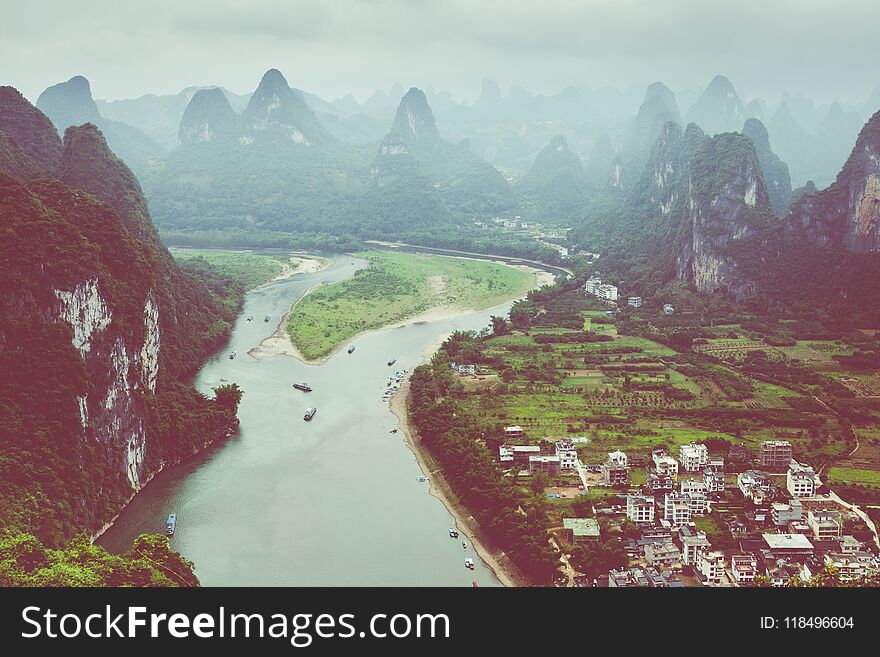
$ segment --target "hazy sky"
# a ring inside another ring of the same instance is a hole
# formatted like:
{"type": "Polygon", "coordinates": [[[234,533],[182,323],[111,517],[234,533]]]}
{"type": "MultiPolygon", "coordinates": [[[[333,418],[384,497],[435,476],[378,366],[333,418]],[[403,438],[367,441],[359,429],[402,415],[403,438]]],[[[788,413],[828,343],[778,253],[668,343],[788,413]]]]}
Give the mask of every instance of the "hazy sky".
{"type": "Polygon", "coordinates": [[[661,79],[675,89],[702,88],[717,73],[728,75],[746,101],[757,95],[776,103],[782,90],[801,91],[821,102],[835,98],[860,104],[880,82],[879,2],[872,0],[735,0],[367,0],[0,0],[0,84],[13,84],[32,100],[47,86],[81,73],[90,79],[96,98],[115,99],[150,93],[174,93],[192,84],[218,84],[238,92],[252,91],[266,68],[278,67],[293,85],[331,98],[351,92],[361,101],[378,86],[387,90],[393,82],[451,90],[455,97],[476,98],[481,77],[492,77],[503,85],[520,84],[535,92],[554,93],[568,85],[631,87],[661,79]]]}

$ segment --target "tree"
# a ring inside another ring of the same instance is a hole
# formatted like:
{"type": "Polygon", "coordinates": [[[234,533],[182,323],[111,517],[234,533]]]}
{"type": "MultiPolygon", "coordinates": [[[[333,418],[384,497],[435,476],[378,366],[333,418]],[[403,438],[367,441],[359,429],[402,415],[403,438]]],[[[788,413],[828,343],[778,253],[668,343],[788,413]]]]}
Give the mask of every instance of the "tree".
{"type": "Polygon", "coordinates": [[[236,383],[222,385],[214,389],[216,402],[223,408],[230,412],[233,416],[236,414],[243,392],[236,383]]]}
{"type": "Polygon", "coordinates": [[[494,336],[501,336],[510,334],[511,330],[510,325],[505,318],[496,316],[491,316],[492,331],[494,336]]]}

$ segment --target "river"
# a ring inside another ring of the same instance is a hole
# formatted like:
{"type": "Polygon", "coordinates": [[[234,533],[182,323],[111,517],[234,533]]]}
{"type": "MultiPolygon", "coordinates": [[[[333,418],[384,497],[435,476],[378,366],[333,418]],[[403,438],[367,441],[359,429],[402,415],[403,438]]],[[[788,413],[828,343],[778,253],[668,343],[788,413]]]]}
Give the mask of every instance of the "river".
{"type": "Polygon", "coordinates": [[[328,269],[270,283],[249,293],[227,348],[207,362],[196,376],[195,386],[205,394],[224,382],[235,382],[245,391],[239,409],[240,431],[228,440],[156,475],[97,542],[114,552],[124,552],[139,533],[162,531],[168,513],[178,515],[172,546],[195,563],[195,572],[205,586],[442,586],[501,585],[489,567],[476,555],[466,535],[455,541],[447,533],[455,520],[418,477],[422,474],[401,433],[390,433],[398,422],[381,398],[392,371],[418,366],[422,352],[446,332],[484,328],[492,314],[505,314],[510,304],[453,318],[370,332],[356,338],[352,355],[343,350],[318,367],[285,356],[256,360],[246,353],[273,332],[294,301],[315,284],[335,282],[349,277],[366,262],[351,256],[339,256],[328,269]],[[310,394],[294,390],[290,384],[303,381],[314,387],[310,394]],[[303,422],[303,412],[311,405],[319,409],[312,422],[303,422]],[[463,563],[468,556],[477,562],[473,573],[463,563]],[[386,364],[390,358],[398,359],[392,368],[386,364]]]}

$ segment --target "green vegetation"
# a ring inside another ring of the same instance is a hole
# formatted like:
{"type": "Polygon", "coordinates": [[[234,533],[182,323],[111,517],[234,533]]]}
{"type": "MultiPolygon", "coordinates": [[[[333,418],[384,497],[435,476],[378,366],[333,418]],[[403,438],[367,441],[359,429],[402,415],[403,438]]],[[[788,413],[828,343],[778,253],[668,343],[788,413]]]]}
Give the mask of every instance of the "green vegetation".
{"type": "Polygon", "coordinates": [[[215,269],[223,276],[231,279],[242,285],[246,292],[294,269],[296,265],[288,256],[278,255],[265,255],[239,251],[207,250],[188,249],[184,250],[176,249],[171,254],[179,264],[189,270],[203,269],[209,266],[215,269]]]}
{"type": "Polygon", "coordinates": [[[861,469],[842,467],[832,467],[829,471],[829,476],[832,483],[854,484],[880,488],[880,472],[875,470],[861,469]]]}
{"type": "Polygon", "coordinates": [[[15,587],[191,587],[200,585],[193,571],[193,564],[171,549],[166,536],[142,534],[134,542],[131,549],[124,555],[114,555],[91,543],[86,536],[75,536],[63,549],[52,549],[43,545],[37,537],[30,534],[13,534],[6,532],[0,534],[0,586],[15,587]]]}
{"type": "Polygon", "coordinates": [[[360,255],[368,260],[368,266],[355,274],[351,279],[316,289],[298,303],[287,324],[287,329],[294,344],[306,358],[314,359],[326,355],[346,340],[363,331],[377,328],[412,317],[433,308],[450,307],[461,309],[479,309],[493,306],[523,294],[531,287],[531,275],[505,265],[477,260],[386,251],[371,251],[360,255]]]}

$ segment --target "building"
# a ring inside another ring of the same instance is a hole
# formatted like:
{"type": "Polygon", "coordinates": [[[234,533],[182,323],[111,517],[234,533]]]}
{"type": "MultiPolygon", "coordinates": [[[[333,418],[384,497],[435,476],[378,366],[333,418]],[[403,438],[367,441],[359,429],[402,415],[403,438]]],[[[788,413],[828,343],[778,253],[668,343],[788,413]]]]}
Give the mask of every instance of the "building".
{"type": "Polygon", "coordinates": [[[864,543],[856,539],[850,535],[845,535],[840,538],[838,542],[839,544],[839,551],[845,554],[863,551],[864,549],[864,543]]]}
{"type": "Polygon", "coordinates": [[[799,500],[793,498],[789,503],[775,502],[771,505],[771,516],[774,524],[778,527],[786,527],[791,523],[795,523],[801,521],[803,517],[803,506],[799,500]]]}
{"type": "Polygon", "coordinates": [[[674,482],[672,476],[652,470],[648,475],[646,483],[647,489],[652,493],[660,493],[671,492],[674,488],[674,482]]]}
{"type": "Polygon", "coordinates": [[[872,554],[866,551],[850,553],[825,553],[824,558],[825,564],[835,568],[841,581],[847,582],[860,579],[878,574],[880,570],[877,560],[872,554]]]}
{"type": "Polygon", "coordinates": [[[556,454],[560,460],[560,470],[566,470],[577,469],[578,457],[573,440],[569,438],[565,438],[557,441],[555,445],[556,454]]]}
{"type": "Polygon", "coordinates": [[[640,524],[645,523],[653,523],[655,515],[655,502],[653,497],[637,495],[629,495],[627,498],[627,509],[626,514],[627,518],[633,522],[640,524]]]}
{"type": "Polygon", "coordinates": [[[680,492],[685,494],[690,493],[695,493],[704,494],[707,492],[707,488],[703,480],[696,479],[694,480],[682,480],[679,484],[680,492]]]}
{"type": "Polygon", "coordinates": [[[645,557],[646,561],[652,566],[656,568],[677,569],[681,569],[681,551],[671,542],[661,544],[649,543],[644,547],[645,557]]]}
{"type": "Polygon", "coordinates": [[[690,443],[689,445],[680,445],[680,459],[682,470],[689,472],[699,472],[703,471],[708,463],[708,449],[704,444],[690,443]]]}
{"type": "Polygon", "coordinates": [[[525,466],[528,462],[530,457],[540,455],[540,447],[537,445],[512,445],[502,444],[499,448],[499,459],[501,463],[508,463],[512,465],[515,463],[525,466]]]}
{"type": "Polygon", "coordinates": [[[600,528],[598,522],[595,518],[563,518],[563,526],[564,530],[571,533],[571,538],[574,542],[578,542],[591,539],[596,539],[600,537],[600,528]]]}
{"type": "Polygon", "coordinates": [[[706,466],[706,470],[718,473],[724,473],[724,458],[720,456],[709,456],[708,461],[706,466]]]}
{"type": "Polygon", "coordinates": [[[762,537],[767,549],[775,556],[781,556],[786,557],[796,555],[812,555],[814,551],[814,546],[806,536],[802,534],[778,534],[764,533],[762,537]]]}
{"type": "Polygon", "coordinates": [[[663,305],[663,313],[666,315],[671,315],[675,313],[674,308],[670,303],[669,305],[668,303],[663,305]]]}
{"type": "Polygon", "coordinates": [[[737,485],[744,496],[750,498],[754,503],[759,504],[765,499],[773,487],[772,481],[764,473],[754,470],[748,470],[737,475],[737,485]]]}
{"type": "Polygon", "coordinates": [[[731,556],[731,574],[734,582],[738,585],[748,585],[755,580],[757,573],[757,560],[755,556],[751,554],[740,554],[731,556]]]}
{"type": "Polygon", "coordinates": [[[704,484],[708,493],[713,493],[724,492],[726,485],[724,472],[710,469],[708,467],[704,472],[704,484]]]}
{"type": "Polygon", "coordinates": [[[792,447],[789,441],[763,441],[761,445],[759,456],[759,465],[767,470],[780,472],[785,470],[792,458],[792,447]]]}
{"type": "Polygon", "coordinates": [[[534,474],[538,472],[543,472],[552,476],[558,475],[560,471],[560,460],[558,456],[552,455],[539,455],[537,456],[530,456],[528,460],[530,474],[534,474]]]}
{"type": "Polygon", "coordinates": [[[697,515],[705,515],[708,511],[708,501],[705,493],[691,492],[681,494],[687,498],[691,513],[692,516],[697,515]]]}
{"type": "Polygon", "coordinates": [[[841,534],[842,521],[840,512],[829,510],[810,510],[807,516],[807,523],[812,533],[814,539],[818,541],[829,540],[839,538],[841,534]]]}
{"type": "Polygon", "coordinates": [[[673,588],[684,587],[683,583],[676,573],[669,571],[660,571],[650,568],[633,568],[626,570],[611,570],[608,575],[608,588],[636,588],[640,587],[673,588]]]}
{"type": "Polygon", "coordinates": [[[616,302],[618,299],[618,287],[608,284],[603,284],[600,278],[596,277],[591,277],[585,284],[585,293],[592,295],[604,300],[616,302]]]}
{"type": "Polygon", "coordinates": [[[699,532],[695,534],[682,535],[681,541],[682,543],[682,560],[685,565],[696,566],[700,553],[711,551],[711,544],[704,532],[699,532]]]}
{"type": "Polygon", "coordinates": [[[627,467],[617,465],[609,461],[601,465],[601,471],[603,475],[604,482],[606,486],[626,486],[628,483],[628,471],[627,467]]]}
{"type": "Polygon", "coordinates": [[[817,477],[813,468],[805,464],[802,464],[792,459],[789,465],[786,482],[787,489],[792,496],[801,498],[806,497],[811,497],[815,494],[817,477]]]}
{"type": "Polygon", "coordinates": [[[723,579],[725,570],[723,553],[716,551],[700,552],[696,570],[701,582],[707,586],[717,586],[723,579]]]}
{"type": "Polygon", "coordinates": [[[630,296],[627,301],[628,306],[636,308],[642,307],[643,303],[642,297],[638,296],[630,296]]]}
{"type": "Polygon", "coordinates": [[[520,426],[510,426],[504,428],[505,436],[505,440],[513,440],[522,439],[524,436],[524,429],[520,426]]]}
{"type": "Polygon", "coordinates": [[[665,498],[664,509],[664,519],[673,526],[680,526],[689,524],[691,521],[691,506],[689,496],[685,495],[671,493],[667,493],[665,498]]]}
{"type": "Polygon", "coordinates": [[[613,464],[624,468],[628,467],[628,459],[627,454],[619,450],[614,452],[608,453],[608,462],[613,464]]]}
{"type": "Polygon", "coordinates": [[[663,449],[659,449],[652,452],[652,460],[654,464],[654,470],[661,474],[668,475],[673,477],[677,476],[679,469],[679,463],[663,449]]]}

